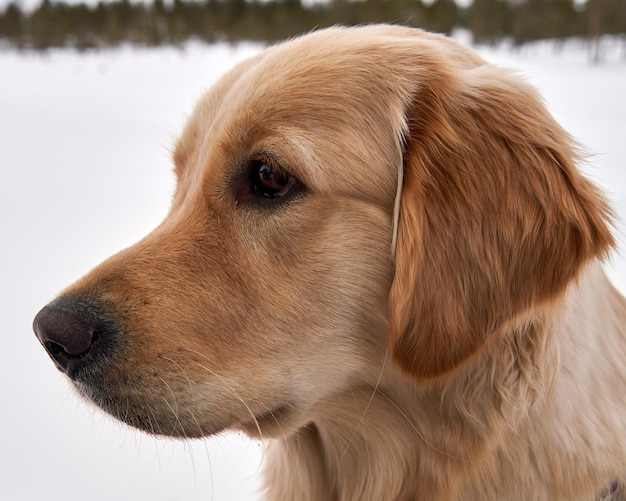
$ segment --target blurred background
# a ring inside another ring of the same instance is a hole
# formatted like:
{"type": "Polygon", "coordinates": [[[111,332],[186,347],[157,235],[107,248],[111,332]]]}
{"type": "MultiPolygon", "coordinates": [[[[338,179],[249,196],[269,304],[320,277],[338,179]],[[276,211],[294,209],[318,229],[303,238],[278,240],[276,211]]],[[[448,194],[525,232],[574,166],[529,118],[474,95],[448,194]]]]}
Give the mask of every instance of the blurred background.
{"type": "Polygon", "coordinates": [[[474,43],[493,43],[506,38],[518,46],[534,41],[548,39],[562,40],[572,37],[584,37],[596,44],[603,35],[626,35],[626,0],[166,0],[124,1],[88,0],[84,3],[43,0],[0,0],[4,8],[0,21],[0,38],[13,46],[40,48],[69,46],[81,49],[119,45],[126,42],[146,46],[180,44],[192,38],[209,42],[251,40],[264,42],[284,39],[309,30],[339,24],[351,25],[378,22],[398,23],[448,34],[459,29],[468,30],[474,43]]]}
{"type": "Polygon", "coordinates": [[[68,2],[0,1],[0,339],[4,347],[0,367],[0,500],[135,501],[211,500],[234,501],[258,500],[263,452],[260,444],[232,432],[201,441],[178,442],[150,437],[119,424],[79,399],[54,367],[32,333],[30,322],[39,308],[101,260],[145,235],[165,216],[174,187],[170,158],[172,145],[198,97],[229,67],[273,42],[316,27],[386,21],[444,32],[476,48],[488,61],[515,68],[541,92],[554,116],[587,148],[588,162],[581,168],[604,189],[616,209],[619,248],[607,266],[609,276],[624,294],[626,287],[626,0],[472,0],[456,3],[452,0],[273,1],[243,0],[68,2]]]}

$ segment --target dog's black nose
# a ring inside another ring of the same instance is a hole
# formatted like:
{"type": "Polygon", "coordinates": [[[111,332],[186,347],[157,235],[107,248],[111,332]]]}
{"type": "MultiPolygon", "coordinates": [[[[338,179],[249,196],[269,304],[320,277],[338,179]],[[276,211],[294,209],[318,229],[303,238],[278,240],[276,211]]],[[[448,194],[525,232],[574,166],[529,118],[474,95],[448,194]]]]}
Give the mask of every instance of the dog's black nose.
{"type": "Polygon", "coordinates": [[[73,379],[77,378],[80,371],[84,368],[100,361],[110,354],[113,345],[116,330],[111,322],[92,305],[87,301],[75,298],[61,298],[45,306],[36,316],[33,323],[33,329],[39,340],[59,368],[73,379]]]}

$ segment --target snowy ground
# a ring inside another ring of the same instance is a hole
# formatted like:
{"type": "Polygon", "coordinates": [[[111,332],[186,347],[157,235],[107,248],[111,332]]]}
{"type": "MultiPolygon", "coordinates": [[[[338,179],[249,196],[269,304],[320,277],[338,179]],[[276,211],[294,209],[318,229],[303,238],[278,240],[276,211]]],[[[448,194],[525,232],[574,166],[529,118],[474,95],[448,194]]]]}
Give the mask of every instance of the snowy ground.
{"type": "MultiPolygon", "coordinates": [[[[132,50],[127,48],[83,55],[55,50],[46,56],[0,51],[0,222],[3,238],[0,255],[0,334],[5,350],[0,369],[0,499],[13,500],[91,501],[254,500],[262,452],[259,444],[231,434],[205,441],[186,444],[151,438],[119,425],[79,401],[47,358],[31,331],[30,323],[36,311],[66,285],[111,253],[134,242],[158,223],[165,214],[173,185],[168,156],[172,141],[201,91],[237,60],[258,50],[258,46],[212,47],[191,44],[185,49],[132,50]]],[[[540,89],[558,120],[587,146],[592,155],[586,172],[606,188],[620,215],[626,219],[626,62],[617,57],[618,48],[609,47],[605,64],[590,67],[584,47],[572,43],[558,52],[551,45],[539,45],[518,53],[505,48],[481,50],[488,59],[519,69],[540,89]]],[[[626,293],[626,254],[615,258],[609,274],[621,290],[626,293]]],[[[626,250],[626,239],[620,238],[622,253],[626,250]]],[[[619,222],[620,233],[626,234],[624,223],[619,222]]]]}

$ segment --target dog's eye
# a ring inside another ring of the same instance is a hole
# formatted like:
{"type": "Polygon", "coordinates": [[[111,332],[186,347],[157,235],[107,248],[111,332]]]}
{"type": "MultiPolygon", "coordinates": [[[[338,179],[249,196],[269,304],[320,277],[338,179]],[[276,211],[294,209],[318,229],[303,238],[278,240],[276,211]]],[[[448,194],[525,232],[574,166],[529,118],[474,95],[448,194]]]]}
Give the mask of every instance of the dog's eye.
{"type": "Polygon", "coordinates": [[[286,196],[293,192],[299,185],[298,179],[282,168],[273,165],[268,162],[260,161],[253,161],[251,168],[251,176],[252,190],[256,195],[272,199],[281,198],[286,196]]]}

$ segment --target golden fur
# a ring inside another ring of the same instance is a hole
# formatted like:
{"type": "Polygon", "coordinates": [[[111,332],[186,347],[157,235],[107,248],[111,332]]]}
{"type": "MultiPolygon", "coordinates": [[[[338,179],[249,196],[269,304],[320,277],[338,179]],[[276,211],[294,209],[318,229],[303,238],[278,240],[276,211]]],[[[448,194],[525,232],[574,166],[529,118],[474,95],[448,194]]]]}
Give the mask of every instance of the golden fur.
{"type": "Polygon", "coordinates": [[[613,487],[613,499],[621,499],[626,460],[626,304],[606,278],[599,262],[614,245],[609,226],[610,212],[597,189],[577,171],[578,153],[569,135],[551,118],[533,88],[509,71],[490,65],[470,50],[446,38],[411,29],[382,26],[326,29],[269,49],[233,68],[201,99],[177,143],[174,155],[178,184],[169,215],[149,236],[101,264],[62,295],[103,311],[117,326],[115,355],[74,381],[80,392],[118,418],[153,433],[185,437],[203,436],[234,428],[267,441],[266,471],[267,499],[291,501],[470,500],[593,500],[613,487]],[[297,193],[282,199],[263,199],[249,189],[249,166],[268,162],[299,180],[297,193]]]}

